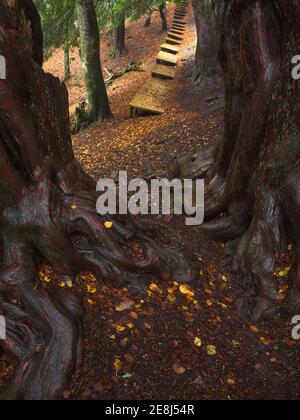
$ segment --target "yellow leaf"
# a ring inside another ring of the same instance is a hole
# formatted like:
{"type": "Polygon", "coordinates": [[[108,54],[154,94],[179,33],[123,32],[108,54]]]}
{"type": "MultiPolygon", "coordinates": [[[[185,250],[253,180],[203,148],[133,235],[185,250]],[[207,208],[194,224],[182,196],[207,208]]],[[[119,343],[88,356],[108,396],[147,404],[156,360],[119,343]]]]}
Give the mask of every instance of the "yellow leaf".
{"type": "Polygon", "coordinates": [[[59,287],[64,288],[66,286],[65,282],[61,281],[63,282],[59,282],[58,285],[59,287]]]}
{"type": "Polygon", "coordinates": [[[71,205],[71,209],[75,210],[78,209],[78,205],[74,203],[74,204],[71,205]]]}
{"type": "Polygon", "coordinates": [[[107,229],[111,229],[113,226],[113,222],[109,221],[108,221],[104,223],[104,227],[107,229]]]}
{"type": "Polygon", "coordinates": [[[127,325],[128,328],[130,329],[134,329],[134,325],[133,324],[129,322],[127,325]]]}
{"type": "Polygon", "coordinates": [[[174,303],[176,300],[176,296],[171,294],[170,295],[169,294],[167,298],[170,302],[174,303]]]}
{"type": "Polygon", "coordinates": [[[115,359],[114,363],[114,367],[117,372],[121,370],[122,366],[122,363],[120,359],[115,359]]]}
{"type": "Polygon", "coordinates": [[[201,347],[202,345],[202,341],[199,337],[195,337],[194,342],[194,343],[197,347],[201,347]]]}
{"type": "Polygon", "coordinates": [[[95,278],[94,274],[90,273],[88,273],[86,277],[86,280],[90,282],[96,282],[96,276],[95,278]]]}
{"type": "Polygon", "coordinates": [[[227,383],[232,386],[235,385],[235,380],[231,378],[228,378],[227,383]]]}
{"type": "Polygon", "coordinates": [[[73,283],[72,280],[68,280],[66,283],[67,287],[72,288],[73,287],[73,283]]]}
{"type": "Polygon", "coordinates": [[[151,291],[156,291],[160,288],[154,283],[152,283],[149,288],[151,291]]]}
{"type": "Polygon", "coordinates": [[[207,348],[207,354],[210,356],[216,356],[217,353],[216,346],[212,345],[208,345],[207,348]]]}
{"type": "Polygon", "coordinates": [[[123,332],[127,329],[123,326],[116,326],[116,330],[119,332],[123,332]]]}
{"type": "Polygon", "coordinates": [[[51,281],[51,279],[46,275],[42,272],[40,272],[39,275],[40,279],[46,283],[50,283],[51,281]]]}
{"type": "Polygon", "coordinates": [[[222,279],[224,282],[228,282],[228,278],[224,275],[223,274],[222,279]]]}
{"type": "Polygon", "coordinates": [[[180,292],[185,295],[188,296],[192,297],[194,296],[194,292],[190,290],[190,288],[186,285],[181,285],[179,288],[180,292]]]}
{"type": "Polygon", "coordinates": [[[88,304],[93,306],[97,304],[96,303],[95,301],[91,299],[87,299],[88,304]]]}
{"type": "Polygon", "coordinates": [[[115,340],[116,339],[116,335],[114,334],[109,337],[111,340],[115,340]]]}
{"type": "Polygon", "coordinates": [[[286,267],[286,268],[278,273],[279,277],[285,277],[289,274],[291,267],[286,267]]]}
{"type": "Polygon", "coordinates": [[[209,307],[213,306],[213,304],[212,300],[207,300],[206,304],[207,302],[207,306],[209,306],[209,307]]]}
{"type": "Polygon", "coordinates": [[[87,285],[87,289],[88,293],[93,294],[95,294],[97,290],[96,287],[90,286],[92,285],[87,285]]]}

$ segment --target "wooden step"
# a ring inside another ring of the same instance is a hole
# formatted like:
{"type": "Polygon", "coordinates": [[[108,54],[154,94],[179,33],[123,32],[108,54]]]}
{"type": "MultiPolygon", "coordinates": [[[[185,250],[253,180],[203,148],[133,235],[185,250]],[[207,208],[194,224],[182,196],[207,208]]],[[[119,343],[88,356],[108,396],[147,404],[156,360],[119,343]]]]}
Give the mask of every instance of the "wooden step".
{"type": "Polygon", "coordinates": [[[175,24],[186,25],[186,22],[183,20],[178,19],[174,19],[173,22],[175,24]]]}
{"type": "Polygon", "coordinates": [[[129,105],[130,109],[130,116],[133,117],[136,113],[140,112],[158,115],[164,114],[165,111],[162,107],[161,102],[161,98],[165,92],[166,88],[163,81],[155,78],[151,78],[143,87],[139,93],[133,98],[129,105]]]}
{"type": "Polygon", "coordinates": [[[179,27],[176,25],[172,25],[171,30],[172,31],[176,31],[182,33],[180,34],[184,34],[186,31],[186,29],[184,28],[179,27]]]}
{"type": "Polygon", "coordinates": [[[179,29],[185,30],[186,29],[186,25],[177,23],[173,23],[172,26],[177,27],[179,29]]]}
{"type": "Polygon", "coordinates": [[[165,41],[167,44],[174,45],[181,45],[181,41],[177,40],[167,37],[166,37],[165,41]]]}
{"type": "Polygon", "coordinates": [[[180,29],[172,27],[171,29],[172,33],[174,33],[180,35],[184,35],[185,31],[185,30],[180,29]]]}
{"type": "Polygon", "coordinates": [[[174,39],[179,41],[183,41],[184,40],[184,36],[180,35],[177,34],[171,31],[168,34],[168,38],[174,39]]]}
{"type": "Polygon", "coordinates": [[[161,50],[165,52],[167,52],[173,54],[178,54],[180,49],[178,46],[172,45],[165,43],[161,45],[161,50]]]}
{"type": "Polygon", "coordinates": [[[160,64],[156,64],[154,68],[152,70],[152,76],[154,77],[158,77],[164,79],[173,80],[175,77],[175,72],[174,68],[169,66],[160,64]]]}
{"type": "Polygon", "coordinates": [[[157,56],[156,60],[158,64],[161,64],[169,66],[176,66],[178,61],[178,57],[176,55],[162,51],[160,51],[160,52],[157,56]]]}

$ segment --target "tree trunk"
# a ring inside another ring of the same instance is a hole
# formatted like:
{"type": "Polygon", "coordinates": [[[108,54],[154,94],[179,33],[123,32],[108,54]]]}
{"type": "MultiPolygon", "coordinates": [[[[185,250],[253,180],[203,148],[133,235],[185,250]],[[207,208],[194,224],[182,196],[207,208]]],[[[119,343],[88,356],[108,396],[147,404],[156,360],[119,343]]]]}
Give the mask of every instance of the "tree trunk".
{"type": "Polygon", "coordinates": [[[72,278],[82,271],[92,271],[96,276],[117,286],[132,284],[137,287],[150,275],[182,281],[190,280],[192,273],[189,262],[178,251],[159,248],[154,239],[149,239],[130,218],[113,219],[113,229],[108,231],[104,226],[105,219],[96,214],[96,188],[93,181],[86,175],[74,157],[69,129],[68,100],[66,88],[58,79],[44,72],[41,66],[42,42],[39,17],[36,13],[29,16],[26,12],[28,1],[0,0],[0,50],[7,62],[7,80],[0,80],[0,282],[1,307],[7,320],[7,340],[0,343],[19,362],[15,377],[9,389],[1,398],[43,400],[60,398],[74,370],[81,362],[82,347],[81,328],[82,309],[77,297],[71,290],[62,289],[51,283],[43,285],[37,281],[40,264],[44,262],[53,267],[59,278],[72,278]],[[131,250],[137,246],[141,249],[138,257],[131,250]]]}
{"type": "MultiPolygon", "coordinates": [[[[238,299],[237,305],[242,315],[255,321],[262,318],[273,317],[277,310],[278,285],[274,281],[273,271],[279,251],[287,250],[287,243],[293,243],[294,255],[289,277],[290,285],[286,306],[296,315],[300,310],[300,138],[299,134],[300,118],[300,83],[292,78],[292,59],[300,50],[300,0],[242,0],[230,0],[227,4],[222,33],[220,56],[225,76],[226,101],[224,138],[216,153],[216,162],[207,174],[206,201],[206,216],[208,220],[201,229],[210,239],[237,240],[233,259],[234,267],[244,281],[245,294],[238,299]]],[[[207,163],[207,156],[201,154],[197,161],[207,163]]]]}
{"type": "Polygon", "coordinates": [[[93,0],[77,0],[77,9],[80,34],[80,46],[82,63],[87,94],[89,107],[88,112],[88,117],[90,122],[101,121],[107,117],[111,116],[111,112],[108,99],[106,88],[103,77],[100,58],[100,37],[99,30],[95,8],[93,0]]]}
{"type": "Polygon", "coordinates": [[[147,18],[146,18],[144,26],[147,27],[149,27],[151,24],[152,14],[152,10],[149,10],[147,16],[147,18]]]}
{"type": "Polygon", "coordinates": [[[165,31],[168,29],[168,26],[166,14],[167,10],[166,9],[166,3],[162,2],[159,7],[159,11],[162,22],[162,30],[165,31]]]}
{"type": "Polygon", "coordinates": [[[126,33],[125,24],[125,17],[116,29],[115,34],[115,50],[117,55],[121,55],[124,52],[125,48],[125,31],[126,33]]]}
{"type": "Polygon", "coordinates": [[[215,1],[207,0],[193,0],[193,6],[197,32],[197,41],[195,71],[195,80],[203,85],[211,83],[214,77],[220,73],[220,64],[218,58],[218,49],[220,25],[223,16],[224,2],[219,0],[215,1]]]}
{"type": "Polygon", "coordinates": [[[69,80],[71,77],[70,59],[70,49],[68,45],[64,45],[64,72],[65,76],[64,77],[65,81],[69,80]]]}

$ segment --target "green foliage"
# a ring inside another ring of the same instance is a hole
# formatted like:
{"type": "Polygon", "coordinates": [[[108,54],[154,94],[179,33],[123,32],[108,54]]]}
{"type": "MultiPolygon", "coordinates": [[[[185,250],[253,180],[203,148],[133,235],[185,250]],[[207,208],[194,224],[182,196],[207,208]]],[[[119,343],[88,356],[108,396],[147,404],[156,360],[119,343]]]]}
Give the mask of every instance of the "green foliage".
{"type": "MultiPolygon", "coordinates": [[[[76,0],[34,0],[41,16],[44,35],[45,56],[48,56],[54,48],[60,47],[64,45],[70,47],[77,45],[79,34],[77,26],[76,5],[76,0]]],[[[102,30],[106,28],[112,30],[118,27],[124,18],[135,20],[140,18],[150,10],[157,8],[164,0],[95,0],[95,4],[99,23],[99,28],[102,30]]],[[[172,0],[176,3],[180,0],[172,0]]]]}
{"type": "Polygon", "coordinates": [[[76,18],[76,5],[74,0],[34,0],[40,14],[42,22],[44,37],[44,45],[46,57],[50,53],[53,48],[57,48],[63,45],[70,46],[74,45],[76,40],[78,37],[78,31],[74,23],[76,18]]]}

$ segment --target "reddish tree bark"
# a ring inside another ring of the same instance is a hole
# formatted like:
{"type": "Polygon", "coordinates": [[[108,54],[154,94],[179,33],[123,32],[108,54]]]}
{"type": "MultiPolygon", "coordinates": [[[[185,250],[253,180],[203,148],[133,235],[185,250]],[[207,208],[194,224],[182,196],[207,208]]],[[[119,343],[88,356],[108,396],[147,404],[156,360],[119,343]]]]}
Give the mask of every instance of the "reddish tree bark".
{"type": "MultiPolygon", "coordinates": [[[[238,305],[243,314],[256,320],[265,317],[273,316],[276,310],[275,300],[278,292],[272,273],[275,267],[276,257],[287,245],[287,239],[290,235],[287,226],[295,223],[293,219],[299,214],[299,202],[287,198],[299,173],[298,169],[300,145],[297,135],[299,120],[299,84],[294,81],[291,74],[291,60],[300,46],[300,38],[298,33],[300,1],[273,1],[267,2],[255,0],[248,2],[231,1],[228,6],[223,34],[221,57],[225,75],[226,101],[224,142],[220,147],[212,179],[208,185],[208,191],[213,191],[215,182],[223,184],[222,197],[219,201],[227,212],[227,216],[207,224],[203,228],[210,236],[225,239],[241,238],[235,252],[234,265],[244,276],[246,292],[238,301],[238,305]]],[[[291,288],[290,297],[291,310],[297,310],[299,290],[291,288]]],[[[298,234],[290,238],[298,248],[298,234]]],[[[291,273],[291,283],[298,280],[291,273]]]]}
{"type": "Polygon", "coordinates": [[[290,288],[286,306],[294,313],[299,313],[300,305],[300,139],[299,131],[300,119],[300,83],[292,78],[292,57],[300,53],[300,0],[228,0],[226,4],[220,51],[220,57],[225,77],[225,93],[226,97],[224,138],[216,149],[204,152],[193,158],[191,165],[196,173],[206,174],[206,221],[200,231],[212,239],[227,241],[236,240],[233,258],[234,267],[244,281],[245,292],[236,303],[242,315],[253,320],[274,316],[277,311],[276,301],[278,290],[272,274],[278,253],[287,248],[287,243],[294,243],[294,255],[290,277],[290,288]]]}
{"type": "Polygon", "coordinates": [[[133,284],[138,287],[149,274],[181,281],[188,281],[192,276],[192,268],[183,255],[175,250],[160,247],[130,220],[115,220],[113,229],[108,231],[104,226],[104,220],[96,214],[96,188],[93,181],[86,175],[74,157],[69,129],[68,100],[65,85],[41,68],[42,42],[39,18],[30,0],[0,0],[0,50],[7,63],[7,80],[0,80],[0,287],[1,306],[7,319],[8,339],[0,344],[18,360],[18,368],[11,386],[2,398],[35,399],[52,399],[59,398],[75,368],[80,364],[82,351],[81,328],[82,309],[79,301],[71,291],[37,285],[37,274],[41,262],[48,262],[61,277],[72,276],[84,270],[93,271],[98,278],[116,285],[133,284]],[[132,251],[132,244],[140,246],[141,256],[137,257],[132,251]]]}

